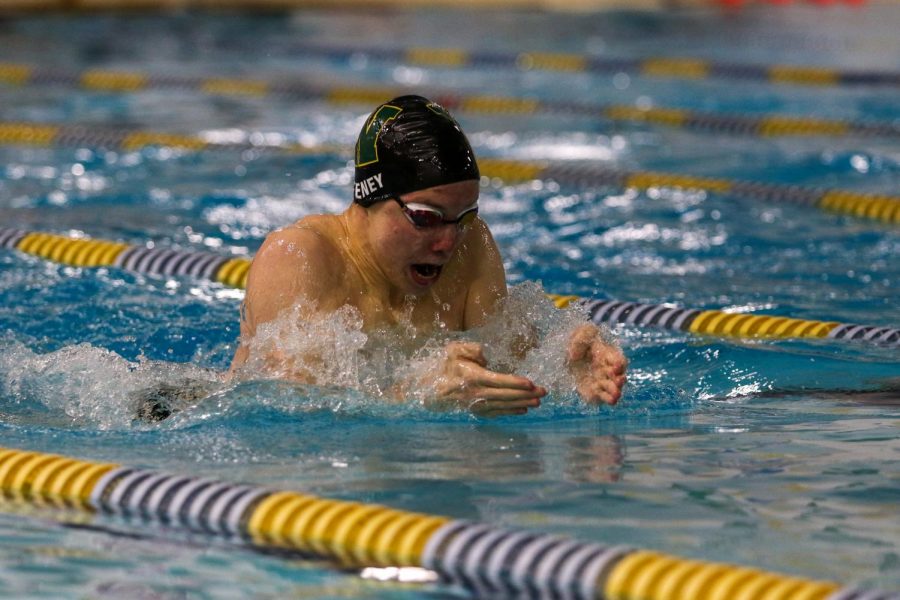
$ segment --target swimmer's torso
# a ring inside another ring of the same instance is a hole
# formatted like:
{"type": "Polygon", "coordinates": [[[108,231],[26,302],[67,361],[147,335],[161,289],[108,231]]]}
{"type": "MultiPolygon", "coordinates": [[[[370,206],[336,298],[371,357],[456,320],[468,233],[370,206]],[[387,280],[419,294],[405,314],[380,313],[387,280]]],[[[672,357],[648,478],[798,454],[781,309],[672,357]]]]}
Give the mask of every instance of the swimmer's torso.
{"type": "Polygon", "coordinates": [[[358,310],[363,320],[365,331],[400,324],[412,324],[421,334],[436,329],[460,330],[464,328],[465,301],[469,283],[464,275],[462,267],[470,251],[470,243],[464,242],[454,256],[444,268],[440,278],[433,287],[420,295],[406,295],[401,303],[392,302],[391,298],[372,279],[377,276],[372,265],[355,255],[350,244],[349,231],[340,215],[315,215],[304,218],[291,226],[311,230],[329,242],[338,256],[336,264],[340,266],[340,284],[331,296],[330,301],[320,306],[320,310],[329,312],[344,306],[350,306],[358,310]]]}
{"type": "Polygon", "coordinates": [[[353,243],[344,215],[315,215],[307,217],[269,236],[257,256],[274,252],[279,258],[276,262],[264,259],[262,267],[255,259],[249,278],[247,294],[241,317],[241,346],[235,354],[232,370],[247,360],[246,341],[254,337],[257,326],[275,317],[273,309],[255,310],[257,306],[277,298],[275,305],[284,309],[302,303],[315,304],[315,315],[325,316],[345,306],[355,309],[362,319],[364,332],[396,328],[413,328],[415,338],[436,332],[458,331],[479,325],[498,299],[505,294],[505,283],[499,256],[485,224],[477,219],[466,232],[458,248],[444,267],[437,282],[420,294],[392,298],[389,290],[379,280],[378,267],[353,243]],[[486,277],[483,265],[495,260],[494,271],[499,270],[499,282],[485,290],[485,280],[498,278],[496,274],[486,277]],[[314,276],[297,276],[306,267],[309,254],[315,254],[317,259],[314,276]]]}

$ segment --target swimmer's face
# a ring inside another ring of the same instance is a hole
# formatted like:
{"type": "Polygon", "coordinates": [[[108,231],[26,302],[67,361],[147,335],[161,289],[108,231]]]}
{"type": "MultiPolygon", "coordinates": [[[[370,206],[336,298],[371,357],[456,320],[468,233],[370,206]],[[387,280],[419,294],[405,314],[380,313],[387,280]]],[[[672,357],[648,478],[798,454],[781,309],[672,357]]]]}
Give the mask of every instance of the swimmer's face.
{"type": "MultiPolygon", "coordinates": [[[[439,280],[443,267],[450,261],[469,229],[450,222],[432,227],[418,227],[410,221],[400,203],[388,201],[379,203],[370,208],[370,242],[376,254],[376,260],[391,283],[405,294],[420,294],[432,287],[439,280]]],[[[403,195],[399,199],[406,204],[417,204],[436,209],[443,213],[445,220],[453,221],[478,201],[479,183],[473,180],[438,186],[403,195]]]]}

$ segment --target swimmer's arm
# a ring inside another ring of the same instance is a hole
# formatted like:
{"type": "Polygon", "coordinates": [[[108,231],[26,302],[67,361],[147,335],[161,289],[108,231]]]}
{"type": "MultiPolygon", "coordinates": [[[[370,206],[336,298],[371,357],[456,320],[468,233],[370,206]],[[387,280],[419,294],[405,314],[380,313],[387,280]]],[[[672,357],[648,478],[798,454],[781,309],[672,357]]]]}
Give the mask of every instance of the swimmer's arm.
{"type": "Polygon", "coordinates": [[[458,408],[466,409],[479,416],[491,417],[526,414],[530,410],[540,406],[540,398],[547,394],[546,389],[521,376],[495,372],[488,369],[481,344],[473,342],[451,342],[443,349],[443,353],[435,356],[425,368],[414,374],[394,389],[398,400],[416,399],[429,409],[442,410],[458,408]]]}
{"type": "MultiPolygon", "coordinates": [[[[476,265],[475,274],[469,288],[464,323],[464,330],[482,326],[498,313],[500,303],[508,296],[505,271],[500,253],[495,241],[487,227],[482,221],[478,220],[482,230],[477,232],[476,240],[482,242],[473,248],[473,254],[470,263],[476,265]]],[[[537,331],[534,330],[526,334],[512,337],[509,341],[509,350],[521,360],[537,343],[538,339],[537,331]]]]}
{"type": "Polygon", "coordinates": [[[575,329],[570,338],[567,348],[566,363],[570,372],[575,378],[577,392],[584,402],[591,404],[616,404],[620,398],[626,381],[627,360],[621,350],[615,345],[603,339],[600,329],[592,323],[586,323],[575,329]]]}
{"type": "MultiPolygon", "coordinates": [[[[259,326],[274,320],[285,311],[297,307],[299,319],[313,318],[332,303],[333,297],[340,287],[340,268],[336,259],[336,250],[329,241],[311,229],[293,226],[276,232],[269,236],[255,256],[250,268],[246,293],[241,309],[241,341],[228,374],[232,375],[250,359],[248,342],[256,335],[259,326]]],[[[307,383],[316,383],[308,369],[292,370],[291,364],[310,364],[315,362],[315,357],[289,357],[275,347],[260,358],[266,370],[281,377],[307,383]]]]}
{"type": "MultiPolygon", "coordinates": [[[[393,388],[392,393],[398,401],[416,399],[429,408],[443,410],[458,408],[467,409],[477,415],[491,417],[507,415],[521,415],[540,406],[540,398],[547,394],[547,390],[518,375],[494,372],[488,368],[481,344],[473,342],[451,342],[425,364],[420,364],[393,388]]],[[[497,247],[486,225],[477,218],[462,245],[460,259],[467,275],[462,329],[470,329],[482,325],[495,311],[507,292],[504,269],[497,247]]]]}
{"type": "Polygon", "coordinates": [[[506,275],[501,255],[495,241],[486,224],[480,219],[476,219],[468,236],[466,254],[463,258],[466,267],[471,274],[467,292],[463,323],[463,330],[472,329],[484,325],[491,315],[495,314],[501,301],[507,297],[506,275]]]}
{"type": "MultiPolygon", "coordinates": [[[[576,391],[585,402],[591,404],[616,404],[620,398],[626,381],[627,361],[620,349],[604,340],[598,328],[592,324],[586,324],[574,330],[566,350],[566,364],[576,380],[576,391]]],[[[464,330],[483,325],[496,311],[499,304],[507,295],[505,271],[499,251],[486,225],[479,219],[480,230],[475,230],[473,245],[468,262],[477,266],[468,294],[464,323],[464,330]]],[[[536,332],[510,341],[512,353],[521,359],[538,341],[536,332]]]]}

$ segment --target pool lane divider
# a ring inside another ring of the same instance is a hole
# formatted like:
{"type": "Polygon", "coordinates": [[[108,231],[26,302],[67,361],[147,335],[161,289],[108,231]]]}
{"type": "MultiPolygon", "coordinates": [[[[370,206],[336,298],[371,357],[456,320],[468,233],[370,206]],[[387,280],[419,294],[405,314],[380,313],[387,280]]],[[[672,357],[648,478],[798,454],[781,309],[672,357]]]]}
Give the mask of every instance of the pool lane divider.
{"type": "Polygon", "coordinates": [[[900,86],[900,71],[862,71],[787,64],[766,65],[712,61],[689,57],[662,56],[629,59],[572,53],[474,51],[457,48],[412,47],[398,48],[329,45],[299,42],[291,46],[293,53],[339,60],[354,60],[363,57],[384,61],[398,62],[429,68],[503,68],[525,71],[540,70],[564,73],[624,74],[637,77],[678,79],[692,81],[715,79],[741,80],[781,85],[832,86],[864,85],[871,86],[900,86]]]}
{"type": "Polygon", "coordinates": [[[201,136],[185,134],[98,125],[80,124],[57,125],[37,123],[0,121],[0,144],[45,147],[81,147],[128,151],[137,151],[152,147],[166,147],[189,152],[216,150],[269,150],[291,154],[311,154],[319,156],[328,154],[345,152],[345,147],[320,144],[314,146],[298,143],[286,143],[271,145],[251,141],[230,143],[211,141],[201,136]]]}
{"type": "MultiPolygon", "coordinates": [[[[539,180],[552,180],[561,184],[583,187],[607,186],[628,189],[675,188],[697,190],[745,199],[818,208],[825,211],[894,224],[900,222],[900,196],[885,194],[872,194],[845,190],[698,176],[674,173],[620,170],[593,163],[541,162],[481,158],[478,163],[483,177],[510,184],[539,180]]],[[[312,155],[345,154],[346,148],[334,145],[309,146],[300,144],[266,145],[250,143],[215,143],[198,136],[79,125],[58,125],[0,122],[0,144],[104,148],[136,151],[149,147],[164,146],[187,151],[232,150],[247,150],[274,151],[312,155]]]]}
{"type": "MultiPolygon", "coordinates": [[[[560,101],[492,95],[459,95],[446,90],[434,89],[428,91],[429,95],[450,110],[476,114],[534,115],[540,113],[574,115],[604,119],[614,122],[644,123],[725,135],[745,135],[765,137],[808,136],[900,137],[900,124],[887,121],[865,120],[861,121],[803,117],[780,114],[748,115],[662,107],[647,107],[568,100],[560,101]]],[[[332,86],[308,83],[301,79],[266,80],[262,79],[157,75],[143,72],[93,69],[80,72],[70,72],[25,64],[0,62],[0,84],[16,86],[33,85],[64,85],[96,92],[126,94],[152,89],[180,89],[212,95],[247,97],[283,96],[308,101],[324,101],[337,105],[356,104],[367,107],[379,104],[391,98],[412,91],[407,88],[332,86]]]]}
{"type": "MultiPolygon", "coordinates": [[[[586,299],[575,296],[550,294],[549,298],[561,309],[575,303],[583,306],[593,322],[600,324],[622,324],[640,327],[654,327],[702,335],[747,339],[817,339],[856,342],[889,347],[900,347],[900,329],[776,316],[681,308],[669,305],[586,299]]],[[[235,288],[245,289],[251,260],[240,257],[227,258],[209,252],[166,249],[98,240],[73,238],[45,233],[28,232],[18,229],[0,228],[0,248],[13,249],[55,262],[78,267],[113,267],[144,274],[167,276],[180,276],[213,281],[235,288]]]]}
{"type": "Polygon", "coordinates": [[[229,258],[207,252],[167,249],[133,245],[101,240],[72,238],[64,236],[6,228],[0,228],[0,247],[14,249],[58,263],[79,267],[113,267],[144,274],[189,277],[197,279],[214,281],[236,288],[245,288],[250,262],[247,258],[229,258]]]}
{"type": "MultiPolygon", "coordinates": [[[[305,57],[318,57],[334,60],[356,60],[362,57],[370,59],[408,64],[425,68],[472,68],[513,69],[523,71],[552,71],[563,73],[623,74],[638,77],[697,81],[715,79],[732,79],[780,85],[817,86],[900,86],[900,71],[844,70],[825,67],[784,64],[763,65],[712,61],[688,57],[648,57],[635,59],[593,56],[574,53],[525,52],[515,53],[472,51],[463,49],[424,47],[396,48],[353,46],[340,47],[319,44],[299,43],[291,46],[292,51],[305,57]]],[[[106,74],[131,73],[120,71],[90,70],[77,75],[45,67],[35,67],[27,64],[0,62],[0,81],[21,85],[32,83],[61,83],[108,87],[111,83],[126,91],[137,90],[149,85],[182,85],[187,78],[136,73],[129,78],[117,75],[115,80],[105,80],[106,74]]],[[[213,88],[218,79],[209,79],[213,88]]],[[[232,80],[224,79],[228,86],[232,80]]]]}
{"type": "Polygon", "coordinates": [[[721,311],[683,308],[665,304],[647,304],[609,300],[584,299],[579,297],[550,294],[550,298],[556,306],[563,308],[573,303],[581,305],[589,314],[592,321],[599,324],[622,324],[640,327],[654,327],[702,335],[747,339],[816,339],[858,342],[889,347],[900,347],[900,329],[825,321],[792,318],[785,316],[759,315],[721,311]]]}
{"type": "Polygon", "coordinates": [[[228,483],[209,478],[177,475],[107,463],[95,463],[58,455],[0,448],[0,486],[5,497],[26,504],[73,510],[144,524],[220,537],[265,549],[286,549],[330,559],[345,567],[422,567],[436,572],[444,583],[461,586],[478,597],[513,597],[624,600],[680,600],[740,598],[746,600],[900,600],[900,594],[843,587],[836,583],[816,581],[732,565],[700,561],[619,545],[607,546],[549,534],[524,531],[350,501],[332,500],[295,492],[228,483]]]}
{"type": "Polygon", "coordinates": [[[745,199],[812,207],[826,211],[881,221],[887,223],[900,223],[900,196],[884,194],[871,194],[845,190],[717,178],[674,173],[618,170],[592,163],[556,163],[503,160],[487,158],[478,161],[483,175],[511,184],[537,180],[552,180],[559,183],[581,187],[606,186],[628,189],[675,188],[702,191],[745,199]]]}

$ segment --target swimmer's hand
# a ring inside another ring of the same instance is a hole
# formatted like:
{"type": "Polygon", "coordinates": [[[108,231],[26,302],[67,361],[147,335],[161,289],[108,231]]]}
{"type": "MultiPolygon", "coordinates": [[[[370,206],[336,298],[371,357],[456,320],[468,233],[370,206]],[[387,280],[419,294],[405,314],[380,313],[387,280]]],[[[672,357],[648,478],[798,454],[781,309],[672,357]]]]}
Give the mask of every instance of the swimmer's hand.
{"type": "Polygon", "coordinates": [[[589,404],[603,404],[615,405],[620,398],[626,381],[625,373],[627,361],[620,349],[603,340],[597,327],[592,324],[585,324],[578,327],[570,338],[567,350],[567,364],[576,381],[576,389],[582,400],[589,404]]]}
{"type": "Polygon", "coordinates": [[[446,354],[435,374],[430,375],[428,385],[434,392],[425,402],[426,406],[439,409],[456,408],[467,408],[477,416],[491,417],[526,414],[529,409],[540,407],[540,398],[548,394],[546,389],[521,376],[493,372],[486,368],[487,363],[481,344],[472,342],[451,342],[445,347],[446,354]]]}

